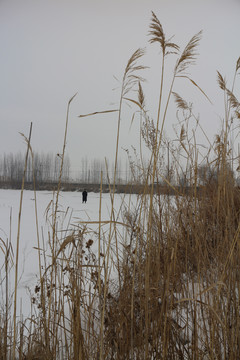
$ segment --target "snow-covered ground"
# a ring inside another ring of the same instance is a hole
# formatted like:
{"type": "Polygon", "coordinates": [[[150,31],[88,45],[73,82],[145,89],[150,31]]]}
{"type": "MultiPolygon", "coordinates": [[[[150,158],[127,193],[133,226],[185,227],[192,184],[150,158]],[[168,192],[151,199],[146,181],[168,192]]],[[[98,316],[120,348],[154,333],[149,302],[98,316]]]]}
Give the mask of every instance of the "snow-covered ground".
{"type": "MultiPolygon", "coordinates": [[[[23,197],[20,227],[19,258],[19,268],[18,272],[19,276],[18,295],[18,310],[21,302],[23,315],[28,315],[30,307],[30,298],[28,289],[33,289],[37,282],[38,274],[38,261],[36,221],[34,195],[34,191],[23,191],[23,197]]],[[[0,305],[4,304],[4,270],[5,248],[3,243],[11,242],[13,250],[13,259],[15,264],[16,252],[17,235],[21,190],[6,190],[0,189],[0,239],[0,263],[1,275],[0,280],[1,286],[0,305]]],[[[62,216],[61,224],[62,228],[73,227],[81,221],[99,221],[100,194],[96,193],[89,193],[87,203],[82,203],[82,195],[78,192],[60,192],[59,201],[60,218],[62,216]]],[[[37,213],[40,242],[47,239],[49,228],[49,223],[46,218],[50,219],[52,213],[51,206],[51,201],[55,199],[53,192],[43,191],[38,191],[36,194],[37,213]]],[[[109,220],[111,209],[111,199],[109,194],[102,194],[101,205],[101,221],[109,220]]],[[[128,207],[129,201],[136,204],[136,195],[125,195],[115,194],[114,208],[117,213],[123,203],[128,207]]],[[[14,289],[14,266],[11,271],[10,281],[11,291],[14,289]]],[[[90,226],[97,229],[97,224],[91,224],[90,226]]]]}

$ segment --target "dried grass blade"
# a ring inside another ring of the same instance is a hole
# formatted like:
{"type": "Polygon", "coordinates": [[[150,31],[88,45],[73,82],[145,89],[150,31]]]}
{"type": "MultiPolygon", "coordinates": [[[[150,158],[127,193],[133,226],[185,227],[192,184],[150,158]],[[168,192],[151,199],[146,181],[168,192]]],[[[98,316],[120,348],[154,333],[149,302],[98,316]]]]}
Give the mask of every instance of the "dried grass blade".
{"type": "Polygon", "coordinates": [[[206,94],[197,83],[186,75],[178,75],[175,77],[180,78],[185,78],[189,80],[192,84],[198,88],[207,99],[212,105],[213,105],[213,104],[209,98],[206,94]]]}
{"type": "Polygon", "coordinates": [[[75,238],[74,240],[74,236],[70,235],[71,236],[67,236],[67,237],[63,242],[60,247],[57,253],[56,258],[57,258],[60,253],[64,250],[69,243],[73,243],[74,245],[75,238]]]}
{"type": "Polygon", "coordinates": [[[131,227],[131,226],[125,223],[117,221],[106,220],[104,221],[80,221],[77,223],[82,224],[108,224],[113,223],[111,224],[121,225],[127,227],[131,227]]]}
{"type": "Polygon", "coordinates": [[[130,125],[129,131],[130,131],[135,117],[135,113],[133,113],[130,125]]]}
{"type": "Polygon", "coordinates": [[[103,114],[115,112],[119,112],[119,110],[117,109],[113,110],[108,110],[96,112],[91,113],[77,116],[80,118],[96,115],[101,114],[103,114]]]}
{"type": "Polygon", "coordinates": [[[230,90],[226,89],[228,97],[229,97],[229,101],[232,108],[237,109],[240,107],[240,104],[236,97],[230,90]]]}
{"type": "Polygon", "coordinates": [[[145,112],[144,108],[142,106],[138,101],[128,98],[124,97],[123,99],[131,102],[138,106],[141,110],[145,112]]]}

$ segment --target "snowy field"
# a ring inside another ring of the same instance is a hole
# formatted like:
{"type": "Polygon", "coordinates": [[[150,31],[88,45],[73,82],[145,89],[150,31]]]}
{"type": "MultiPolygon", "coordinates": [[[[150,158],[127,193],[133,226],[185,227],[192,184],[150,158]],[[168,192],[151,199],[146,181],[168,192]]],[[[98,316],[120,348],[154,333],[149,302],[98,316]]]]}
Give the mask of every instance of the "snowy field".
{"type": "MultiPolygon", "coordinates": [[[[34,193],[33,191],[24,191],[23,198],[20,228],[19,265],[18,306],[18,310],[21,302],[23,315],[29,315],[30,303],[30,297],[29,290],[33,290],[37,282],[38,274],[38,260],[36,223],[34,193]]],[[[15,262],[18,222],[21,190],[6,190],[0,189],[0,236],[1,240],[0,257],[1,276],[0,281],[1,285],[0,289],[1,293],[1,298],[0,303],[4,305],[4,262],[5,256],[3,243],[11,242],[13,250],[13,258],[15,262]]],[[[100,194],[96,193],[89,193],[87,203],[82,203],[82,197],[80,192],[61,192],[59,198],[59,206],[62,228],[73,228],[81,221],[99,221],[100,194]]],[[[41,243],[43,238],[46,243],[49,229],[49,220],[52,214],[51,203],[54,198],[53,192],[43,191],[36,192],[37,202],[38,225],[41,243]]],[[[124,203],[128,207],[129,203],[136,204],[136,195],[127,195],[115,194],[114,208],[117,213],[122,206],[123,209],[124,203]]],[[[101,221],[109,220],[111,208],[111,200],[109,194],[102,194],[101,209],[101,221]]],[[[11,270],[10,282],[11,292],[14,288],[14,266],[11,270]]],[[[98,227],[98,224],[92,224],[91,227],[98,227]]]]}

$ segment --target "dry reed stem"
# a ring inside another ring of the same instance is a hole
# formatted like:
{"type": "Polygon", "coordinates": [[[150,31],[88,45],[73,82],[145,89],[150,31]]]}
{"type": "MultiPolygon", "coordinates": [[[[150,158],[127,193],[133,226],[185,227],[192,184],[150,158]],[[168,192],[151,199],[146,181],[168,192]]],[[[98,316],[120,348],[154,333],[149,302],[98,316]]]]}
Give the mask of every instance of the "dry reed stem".
{"type": "Polygon", "coordinates": [[[24,190],[25,177],[27,166],[28,156],[32,130],[32,124],[31,122],[30,127],[28,141],[28,145],[26,153],[25,162],[24,172],[23,175],[21,192],[20,201],[19,211],[18,220],[17,241],[16,246],[16,250],[15,271],[15,276],[14,297],[14,310],[13,319],[14,325],[13,346],[13,359],[15,359],[16,355],[16,351],[17,331],[16,323],[17,311],[17,295],[18,275],[18,268],[19,256],[20,236],[21,215],[22,211],[23,192],[24,190]]]}

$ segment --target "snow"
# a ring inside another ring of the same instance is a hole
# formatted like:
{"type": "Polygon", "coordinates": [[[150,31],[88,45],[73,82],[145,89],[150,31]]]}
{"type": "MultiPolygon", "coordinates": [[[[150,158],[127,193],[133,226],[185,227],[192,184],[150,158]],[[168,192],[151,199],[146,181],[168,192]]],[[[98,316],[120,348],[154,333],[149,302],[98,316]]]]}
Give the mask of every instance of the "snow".
{"type": "MultiPolygon", "coordinates": [[[[37,234],[35,206],[35,197],[33,191],[25,190],[23,193],[23,197],[20,227],[19,249],[18,288],[18,314],[20,310],[24,316],[28,316],[30,312],[30,298],[29,289],[32,290],[37,282],[39,271],[37,234]]],[[[0,238],[2,239],[0,251],[0,264],[1,274],[0,278],[1,290],[0,305],[4,304],[4,272],[5,249],[3,243],[11,242],[13,250],[13,260],[15,265],[19,210],[20,204],[21,190],[6,190],[0,189],[0,238]]],[[[82,194],[79,192],[60,192],[59,197],[59,219],[62,229],[73,228],[81,221],[99,221],[100,193],[89,193],[87,203],[82,203],[82,194]]],[[[42,241],[47,242],[48,234],[50,227],[52,211],[52,204],[56,199],[54,193],[49,191],[36,191],[37,215],[41,249],[42,241]]],[[[136,195],[115,194],[114,207],[117,213],[124,205],[128,207],[129,201],[136,204],[136,195]]],[[[111,199],[109,194],[101,194],[101,220],[106,221],[110,219],[111,205],[111,199]]],[[[10,273],[10,288],[12,294],[14,287],[14,264],[10,273]]],[[[98,224],[90,224],[93,230],[98,228],[98,224]]]]}

